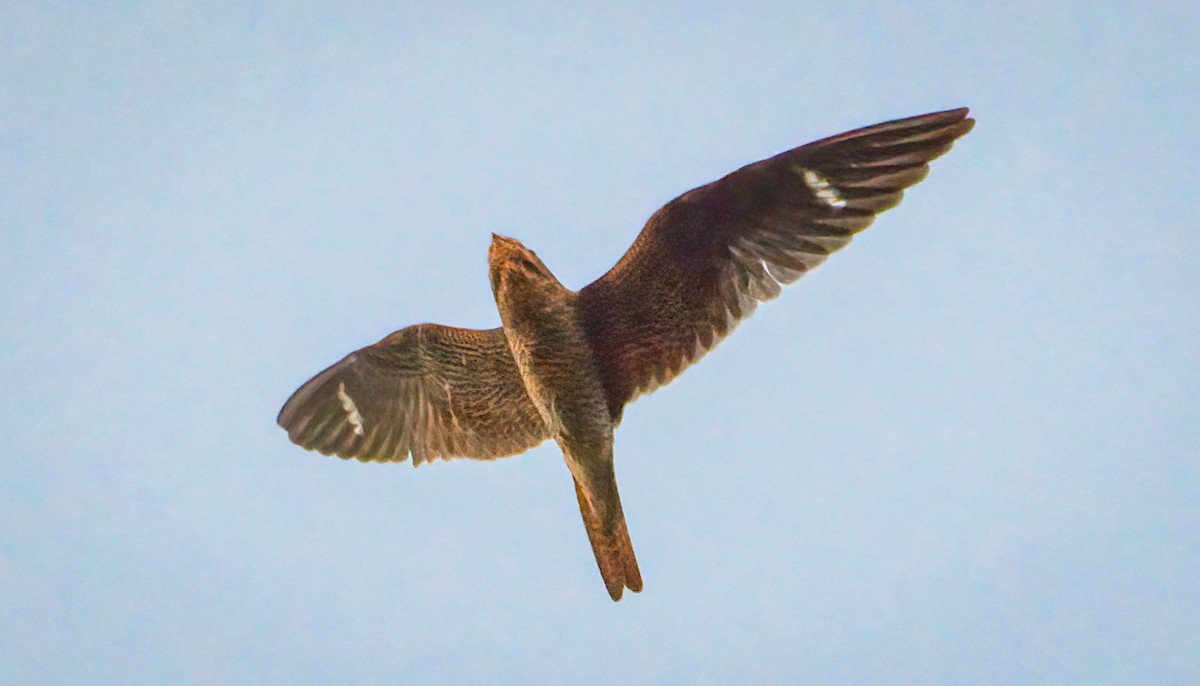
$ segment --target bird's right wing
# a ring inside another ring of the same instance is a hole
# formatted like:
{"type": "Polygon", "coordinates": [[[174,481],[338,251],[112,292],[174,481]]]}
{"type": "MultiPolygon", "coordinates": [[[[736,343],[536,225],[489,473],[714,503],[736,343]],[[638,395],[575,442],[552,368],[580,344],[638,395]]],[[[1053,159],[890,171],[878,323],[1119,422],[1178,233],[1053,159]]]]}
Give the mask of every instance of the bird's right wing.
{"type": "Polygon", "coordinates": [[[813,142],[752,164],[676,198],[652,216],[627,253],[609,272],[580,291],[578,305],[581,321],[593,346],[613,419],[618,420],[625,404],[640,394],[668,382],[715,345],[762,302],[778,296],[781,284],[791,283],[849,243],[853,235],[870,225],[877,214],[898,204],[905,189],[924,179],[930,161],[947,152],[974,124],[965,107],[882,123],[813,142]]]}
{"type": "Polygon", "coordinates": [[[356,351],[314,377],[295,392],[281,410],[277,420],[295,444],[308,449],[364,461],[404,461],[411,453],[414,465],[440,458],[464,457],[490,459],[521,453],[549,438],[544,423],[525,390],[502,329],[480,330],[462,329],[424,323],[398,331],[375,344],[356,351]]]}

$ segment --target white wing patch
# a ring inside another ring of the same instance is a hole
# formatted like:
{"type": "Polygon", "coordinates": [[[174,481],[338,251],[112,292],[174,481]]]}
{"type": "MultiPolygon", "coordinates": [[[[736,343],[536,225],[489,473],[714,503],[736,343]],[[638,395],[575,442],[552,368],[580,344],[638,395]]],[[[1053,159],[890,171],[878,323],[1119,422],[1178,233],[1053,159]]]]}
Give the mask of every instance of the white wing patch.
{"type": "Polygon", "coordinates": [[[810,169],[803,169],[803,178],[805,182],[814,192],[818,199],[835,208],[844,208],[847,203],[842,197],[839,191],[829,183],[827,179],[810,169]]]}
{"type": "Polygon", "coordinates": [[[364,430],[363,419],[352,397],[346,392],[344,383],[339,382],[337,396],[341,403],[343,408],[347,415],[346,421],[353,427],[354,433],[360,436],[364,435],[364,430]]]}

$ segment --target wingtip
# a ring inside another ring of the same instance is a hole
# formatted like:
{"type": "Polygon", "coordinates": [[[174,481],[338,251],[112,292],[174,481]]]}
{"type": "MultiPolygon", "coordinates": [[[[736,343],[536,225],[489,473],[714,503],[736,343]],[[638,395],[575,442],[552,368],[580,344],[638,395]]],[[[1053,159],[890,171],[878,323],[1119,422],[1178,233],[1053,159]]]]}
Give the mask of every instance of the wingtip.
{"type": "Polygon", "coordinates": [[[951,110],[947,110],[946,113],[961,121],[961,130],[955,132],[960,136],[964,135],[969,132],[974,128],[976,121],[974,117],[969,116],[971,113],[970,108],[966,106],[962,106],[951,110]]]}
{"type": "Polygon", "coordinates": [[[961,107],[928,113],[899,120],[897,122],[919,122],[933,124],[951,124],[966,125],[961,133],[966,133],[973,127],[975,119],[969,116],[971,112],[968,106],[961,107]]]}

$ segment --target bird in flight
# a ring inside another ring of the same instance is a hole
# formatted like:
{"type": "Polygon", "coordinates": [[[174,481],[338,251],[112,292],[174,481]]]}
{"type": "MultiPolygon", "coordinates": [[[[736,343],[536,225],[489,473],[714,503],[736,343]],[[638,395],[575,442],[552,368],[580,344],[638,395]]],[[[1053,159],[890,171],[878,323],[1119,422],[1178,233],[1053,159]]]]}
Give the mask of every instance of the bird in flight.
{"type": "Polygon", "coordinates": [[[769,300],[869,226],[877,214],[898,204],[905,189],[925,179],[929,162],[945,153],[975,125],[966,107],[891,121],[825,138],[759,161],[682,195],[662,207],[649,220],[626,254],[606,274],[577,292],[564,287],[536,255],[517,240],[493,234],[488,254],[490,281],[503,326],[485,331],[426,323],[405,328],[351,354],[303,384],[283,406],[277,421],[296,445],[326,454],[365,461],[421,463],[459,457],[488,460],[522,453],[551,438],[559,445],[574,481],[578,503],[603,581],[614,602],[626,588],[639,593],[643,584],[621,506],[614,473],[613,434],[629,401],[670,381],[715,346],[762,301],[769,300]]]}

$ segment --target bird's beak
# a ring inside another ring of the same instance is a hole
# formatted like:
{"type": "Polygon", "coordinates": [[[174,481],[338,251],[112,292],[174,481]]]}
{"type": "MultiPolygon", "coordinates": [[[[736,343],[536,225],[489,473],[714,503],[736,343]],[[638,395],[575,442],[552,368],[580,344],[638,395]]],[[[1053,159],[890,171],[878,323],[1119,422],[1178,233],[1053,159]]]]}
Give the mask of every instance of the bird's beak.
{"type": "Polygon", "coordinates": [[[501,268],[504,263],[506,255],[510,252],[512,244],[512,240],[492,232],[492,240],[488,252],[489,274],[492,287],[494,292],[498,288],[501,268]]]}
{"type": "Polygon", "coordinates": [[[495,262],[517,250],[518,242],[514,239],[494,233],[492,233],[492,240],[489,249],[489,261],[495,262]]]}

